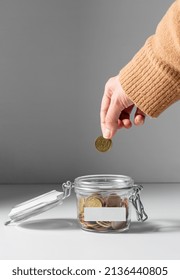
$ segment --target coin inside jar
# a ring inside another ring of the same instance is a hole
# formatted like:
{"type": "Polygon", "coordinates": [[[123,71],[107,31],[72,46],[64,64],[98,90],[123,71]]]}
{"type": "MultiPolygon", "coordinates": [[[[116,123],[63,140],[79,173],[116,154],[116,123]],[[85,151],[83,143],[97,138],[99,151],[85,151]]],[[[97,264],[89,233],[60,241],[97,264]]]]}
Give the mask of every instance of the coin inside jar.
{"type": "Polygon", "coordinates": [[[85,200],[85,207],[102,207],[103,205],[103,201],[100,196],[92,196],[94,195],[90,196],[85,200]]]}
{"type": "Polygon", "coordinates": [[[109,150],[112,146],[112,141],[111,139],[107,139],[102,136],[99,136],[95,141],[95,145],[96,149],[100,152],[105,152],[109,150]]]}
{"type": "Polygon", "coordinates": [[[124,221],[121,221],[119,222],[113,221],[112,220],[111,225],[114,230],[122,229],[126,227],[126,223],[128,222],[124,221]]]}
{"type": "Polygon", "coordinates": [[[106,228],[110,228],[111,226],[111,222],[97,221],[96,223],[102,227],[106,228]]]}
{"type": "Polygon", "coordinates": [[[121,207],[122,200],[121,197],[115,194],[113,194],[109,195],[106,199],[106,206],[109,207],[121,207]]]}
{"type": "Polygon", "coordinates": [[[82,197],[81,197],[78,202],[78,204],[79,212],[82,213],[84,212],[84,207],[85,199],[82,197]]]}
{"type": "Polygon", "coordinates": [[[79,221],[83,229],[98,232],[119,231],[124,231],[128,226],[128,221],[129,209],[128,211],[129,206],[128,199],[119,195],[115,192],[113,193],[109,193],[105,195],[105,193],[96,192],[86,197],[81,195],[78,199],[78,213],[79,221]],[[122,218],[126,220],[122,220],[121,221],[122,217],[119,217],[120,220],[113,220],[113,218],[109,220],[107,220],[102,217],[102,219],[97,216],[94,216],[91,221],[91,217],[89,220],[85,220],[85,215],[84,211],[86,207],[93,208],[101,208],[100,212],[103,213],[103,208],[110,207],[112,212],[113,211],[112,209],[117,207],[121,208],[125,208],[126,213],[124,218],[122,218]]]}

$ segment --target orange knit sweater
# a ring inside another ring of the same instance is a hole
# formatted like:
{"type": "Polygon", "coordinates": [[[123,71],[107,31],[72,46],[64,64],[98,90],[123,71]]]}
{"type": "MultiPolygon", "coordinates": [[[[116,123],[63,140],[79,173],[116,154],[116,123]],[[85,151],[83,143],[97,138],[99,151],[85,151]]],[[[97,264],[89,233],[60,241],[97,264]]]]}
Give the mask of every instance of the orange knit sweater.
{"type": "Polygon", "coordinates": [[[139,108],[146,114],[152,117],[156,117],[172,104],[180,99],[180,0],[176,0],[169,9],[158,25],[155,34],[147,39],[145,44],[128,64],[121,70],[119,75],[121,84],[125,92],[138,108],[139,108]]]}

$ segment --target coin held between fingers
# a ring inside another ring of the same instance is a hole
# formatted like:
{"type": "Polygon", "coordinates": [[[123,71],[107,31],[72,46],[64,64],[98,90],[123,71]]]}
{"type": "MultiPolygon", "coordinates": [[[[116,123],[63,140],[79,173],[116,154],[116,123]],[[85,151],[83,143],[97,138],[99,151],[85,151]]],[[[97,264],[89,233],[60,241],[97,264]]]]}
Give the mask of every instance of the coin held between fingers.
{"type": "Polygon", "coordinates": [[[109,150],[112,146],[112,141],[111,139],[107,139],[102,136],[100,136],[96,139],[95,144],[95,146],[98,151],[101,152],[105,152],[109,150]]]}

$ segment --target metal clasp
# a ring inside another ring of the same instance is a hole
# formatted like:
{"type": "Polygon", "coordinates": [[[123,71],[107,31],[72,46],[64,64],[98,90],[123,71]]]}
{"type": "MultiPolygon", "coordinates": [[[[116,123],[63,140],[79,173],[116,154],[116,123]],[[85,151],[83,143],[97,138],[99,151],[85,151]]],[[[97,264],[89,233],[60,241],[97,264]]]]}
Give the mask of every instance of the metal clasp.
{"type": "Polygon", "coordinates": [[[74,186],[73,183],[69,182],[71,181],[66,181],[68,182],[62,184],[63,194],[63,198],[61,199],[64,199],[70,196],[71,195],[71,191],[74,186]]]}
{"type": "Polygon", "coordinates": [[[134,191],[135,191],[132,196],[131,196],[129,200],[130,200],[134,207],[136,211],[137,216],[137,220],[142,222],[148,219],[148,215],[146,213],[144,209],[144,207],[141,201],[139,193],[140,193],[140,192],[143,188],[143,186],[141,185],[134,185],[133,188],[134,186],[134,191]]]}

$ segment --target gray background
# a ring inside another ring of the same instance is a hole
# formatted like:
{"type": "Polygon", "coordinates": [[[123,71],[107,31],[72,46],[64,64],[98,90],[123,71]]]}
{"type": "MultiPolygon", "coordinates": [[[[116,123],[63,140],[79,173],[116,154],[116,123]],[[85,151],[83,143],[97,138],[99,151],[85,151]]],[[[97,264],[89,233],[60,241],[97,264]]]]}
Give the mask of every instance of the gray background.
{"type": "Polygon", "coordinates": [[[158,23],[167,9],[173,1],[167,0],[95,0],[91,1],[77,0],[33,0],[29,1],[19,0],[0,0],[0,7],[0,153],[0,183],[55,183],[69,179],[73,180],[77,176],[95,173],[116,173],[129,175],[139,182],[180,182],[180,153],[179,144],[180,132],[177,121],[179,117],[179,104],[175,104],[164,113],[156,121],[148,118],[144,127],[128,130],[122,130],[115,136],[112,150],[106,154],[99,154],[94,147],[94,139],[101,133],[99,122],[99,111],[104,85],[109,77],[117,74],[143,44],[147,37],[153,33],[158,23]]]}

